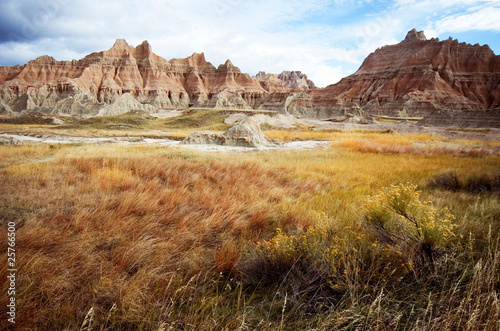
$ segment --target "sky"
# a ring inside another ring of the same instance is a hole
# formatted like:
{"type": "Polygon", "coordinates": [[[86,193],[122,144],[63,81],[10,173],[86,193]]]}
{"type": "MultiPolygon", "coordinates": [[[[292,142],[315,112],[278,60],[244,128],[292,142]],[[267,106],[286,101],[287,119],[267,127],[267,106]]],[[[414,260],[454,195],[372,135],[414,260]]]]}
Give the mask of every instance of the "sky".
{"type": "Polygon", "coordinates": [[[489,45],[495,54],[500,54],[500,0],[353,0],[165,0],[0,0],[0,65],[21,65],[42,55],[49,55],[58,60],[79,59],[90,53],[111,48],[117,38],[122,38],[135,47],[147,39],[156,53],[166,59],[189,57],[193,52],[204,53],[206,59],[216,67],[229,59],[244,72],[254,75],[259,71],[278,74],[285,70],[300,70],[321,87],[334,83],[356,71],[366,57],[380,47],[400,42],[412,28],[423,30],[427,38],[454,39],[472,44],[489,45]]]}

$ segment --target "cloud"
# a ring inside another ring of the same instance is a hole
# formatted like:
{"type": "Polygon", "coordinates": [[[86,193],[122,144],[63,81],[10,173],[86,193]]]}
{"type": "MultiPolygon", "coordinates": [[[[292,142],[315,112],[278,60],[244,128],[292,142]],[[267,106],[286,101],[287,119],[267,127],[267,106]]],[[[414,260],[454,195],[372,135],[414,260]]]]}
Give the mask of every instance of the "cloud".
{"type": "Polygon", "coordinates": [[[357,64],[353,51],[333,46],[336,33],[327,27],[323,30],[310,27],[297,28],[290,23],[303,21],[310,15],[321,11],[329,2],[325,0],[280,0],[274,1],[214,0],[210,1],[194,0],[175,0],[167,2],[152,0],[139,3],[131,0],[89,1],[76,0],[20,1],[6,0],[7,13],[0,26],[5,33],[0,40],[0,61],[10,64],[23,63],[45,53],[63,61],[81,57],[91,52],[109,48],[116,38],[124,38],[131,44],[136,45],[147,39],[152,45],[155,52],[167,59],[185,57],[194,52],[205,52],[207,58],[216,66],[229,58],[244,71],[254,74],[261,70],[278,73],[284,70],[302,70],[312,76],[318,85],[326,85],[339,79],[339,66],[330,67],[322,62],[330,60],[357,64]],[[331,72],[333,77],[326,77],[325,72],[331,72]],[[324,70],[314,69],[320,67],[324,70]]]}
{"type": "Polygon", "coordinates": [[[453,15],[442,19],[434,23],[434,26],[438,33],[445,32],[461,32],[474,30],[487,31],[500,31],[500,7],[488,7],[486,8],[482,8],[476,11],[470,13],[453,15]]]}
{"type": "Polygon", "coordinates": [[[411,13],[416,18],[426,17],[427,23],[427,29],[435,33],[456,32],[454,33],[469,31],[500,31],[500,20],[497,19],[500,17],[500,3],[496,0],[443,0],[439,1],[431,0],[397,0],[398,12],[402,14],[411,13]]]}
{"type": "Polygon", "coordinates": [[[139,45],[144,39],[150,42],[155,53],[167,59],[187,57],[194,52],[205,52],[206,58],[216,66],[224,62],[228,58],[244,72],[255,74],[260,70],[276,73],[286,70],[302,70],[319,86],[326,86],[355,71],[367,55],[379,47],[401,41],[408,30],[414,27],[425,30],[433,36],[446,30],[457,29],[462,24],[468,29],[487,29],[498,25],[491,17],[500,17],[496,11],[488,17],[484,16],[490,8],[498,8],[494,1],[436,0],[415,1],[411,0],[360,0],[356,1],[336,0],[213,0],[147,0],[140,2],[129,0],[2,0],[2,10],[0,14],[0,65],[22,64],[43,54],[48,54],[59,60],[78,59],[89,53],[110,48],[116,38],[123,38],[133,45],[139,45]]]}

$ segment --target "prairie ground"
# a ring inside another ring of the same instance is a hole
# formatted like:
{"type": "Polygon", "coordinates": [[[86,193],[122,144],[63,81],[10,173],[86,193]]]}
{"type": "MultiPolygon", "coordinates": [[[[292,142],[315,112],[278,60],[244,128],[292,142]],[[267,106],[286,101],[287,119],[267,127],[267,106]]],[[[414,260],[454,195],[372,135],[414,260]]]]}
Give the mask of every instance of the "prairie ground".
{"type": "MultiPolygon", "coordinates": [[[[257,151],[249,153],[208,153],[178,148],[140,145],[38,145],[0,146],[0,243],[7,248],[7,223],[16,223],[16,330],[477,330],[498,330],[500,326],[500,161],[497,142],[453,140],[434,136],[367,132],[298,132],[268,131],[268,135],[284,140],[317,139],[333,140],[328,149],[288,151],[257,151]]],[[[6,311],[7,297],[3,294],[0,301],[1,326],[7,328],[6,311]]],[[[5,262],[0,270],[0,277],[5,279],[8,273],[5,262]]],[[[7,293],[8,283],[2,282],[0,292],[7,293]]]]}

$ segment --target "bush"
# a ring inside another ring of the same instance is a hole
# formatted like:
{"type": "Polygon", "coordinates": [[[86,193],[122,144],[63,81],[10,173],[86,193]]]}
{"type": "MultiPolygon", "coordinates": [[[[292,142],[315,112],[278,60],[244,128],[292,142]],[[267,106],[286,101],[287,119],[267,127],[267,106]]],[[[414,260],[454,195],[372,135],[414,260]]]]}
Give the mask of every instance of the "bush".
{"type": "Polygon", "coordinates": [[[482,174],[476,174],[460,180],[456,172],[445,172],[447,173],[436,174],[428,183],[428,187],[456,192],[463,191],[474,194],[488,193],[495,194],[500,194],[500,175],[482,174]]]}
{"type": "Polygon", "coordinates": [[[250,286],[260,285],[265,287],[286,286],[291,293],[291,300],[305,301],[306,306],[313,307],[320,302],[330,302],[336,299],[337,295],[332,287],[332,278],[339,268],[343,258],[344,249],[346,245],[344,239],[335,234],[332,228],[325,225],[316,225],[299,231],[295,234],[286,234],[281,229],[277,229],[277,233],[272,239],[258,243],[254,249],[240,267],[245,283],[250,286]]]}
{"type": "Polygon", "coordinates": [[[468,192],[473,193],[500,193],[500,176],[494,177],[486,174],[479,175],[473,176],[469,178],[466,184],[466,188],[468,192]]]}
{"type": "Polygon", "coordinates": [[[461,185],[458,176],[455,172],[447,172],[440,174],[436,175],[429,181],[428,185],[433,188],[436,188],[444,190],[455,191],[460,191],[461,187],[461,185]]]}
{"type": "Polygon", "coordinates": [[[390,246],[402,246],[411,260],[413,255],[415,262],[433,262],[435,256],[438,252],[438,248],[445,246],[449,238],[454,236],[453,228],[456,226],[450,223],[454,216],[448,213],[440,214],[431,206],[430,202],[421,202],[420,197],[420,192],[416,190],[417,186],[412,184],[400,184],[382,190],[380,194],[367,198],[365,220],[378,238],[390,246]]]}
{"type": "Polygon", "coordinates": [[[279,228],[274,238],[258,243],[253,250],[240,260],[238,268],[244,284],[252,286],[278,287],[286,285],[294,291],[296,297],[312,305],[322,302],[336,302],[348,293],[358,293],[363,292],[371,295],[391,282],[397,284],[410,274],[425,273],[429,264],[433,264],[437,257],[443,253],[454,234],[453,215],[446,213],[440,214],[427,202],[422,202],[414,184],[400,185],[383,189],[380,194],[367,198],[363,226],[342,227],[329,220],[324,219],[306,229],[300,229],[293,233],[288,234],[279,228]]]}

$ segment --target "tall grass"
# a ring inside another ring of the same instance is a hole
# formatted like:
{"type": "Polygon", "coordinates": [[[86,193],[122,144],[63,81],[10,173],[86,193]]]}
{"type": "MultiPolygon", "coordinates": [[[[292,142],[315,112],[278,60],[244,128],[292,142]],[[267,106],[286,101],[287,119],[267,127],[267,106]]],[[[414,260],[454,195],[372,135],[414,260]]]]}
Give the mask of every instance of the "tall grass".
{"type": "Polygon", "coordinates": [[[206,291],[219,291],[220,284],[211,281],[230,276],[245,241],[253,242],[265,237],[276,227],[302,228],[300,217],[277,213],[276,207],[285,197],[299,199],[302,195],[314,193],[314,187],[305,181],[296,181],[272,169],[267,169],[254,162],[243,162],[237,165],[218,162],[202,162],[162,158],[144,158],[124,159],[101,157],[95,158],[81,157],[77,158],[62,158],[56,162],[31,164],[12,167],[2,173],[3,193],[2,219],[16,221],[18,230],[17,241],[20,276],[18,301],[22,310],[17,321],[21,325],[41,326],[45,329],[60,329],[82,323],[88,311],[93,308],[93,323],[104,325],[111,308],[116,304],[109,326],[118,329],[141,325],[149,329],[158,322],[181,323],[179,314],[187,313],[182,306],[197,297],[202,287],[208,286],[206,291]],[[163,309],[181,310],[169,318],[163,309]]]}
{"type": "Polygon", "coordinates": [[[446,145],[442,143],[436,144],[421,144],[415,143],[408,139],[403,139],[398,134],[397,136],[387,137],[383,137],[386,139],[374,139],[352,138],[343,140],[340,145],[343,147],[360,152],[401,154],[444,155],[466,156],[471,157],[486,156],[493,153],[490,149],[479,147],[468,147],[457,144],[450,145],[446,145]]]}
{"type": "MultiPolygon", "coordinates": [[[[168,330],[297,330],[408,329],[417,330],[498,329],[500,277],[499,223],[500,201],[499,196],[466,191],[444,191],[426,185],[437,174],[452,171],[461,174],[494,174],[500,163],[499,157],[492,155],[474,156],[366,153],[339,146],[319,151],[279,151],[248,154],[211,154],[165,147],[85,145],[81,146],[43,147],[4,146],[0,148],[3,166],[0,172],[0,224],[13,221],[17,223],[18,303],[17,325],[20,329],[49,330],[168,330]],[[418,237],[409,223],[403,223],[393,211],[384,226],[389,234],[370,224],[368,197],[377,197],[385,186],[414,182],[421,192],[412,206],[420,206],[417,215],[435,210],[431,216],[453,214],[453,235],[430,242],[432,259],[421,259],[423,243],[436,236],[418,237]]],[[[6,241],[6,226],[1,226],[0,241],[6,241]]],[[[5,296],[1,296],[0,307],[6,307],[5,296]]],[[[0,277],[7,276],[3,266],[0,277]]],[[[3,282],[0,291],[7,291],[3,282]]]]}

